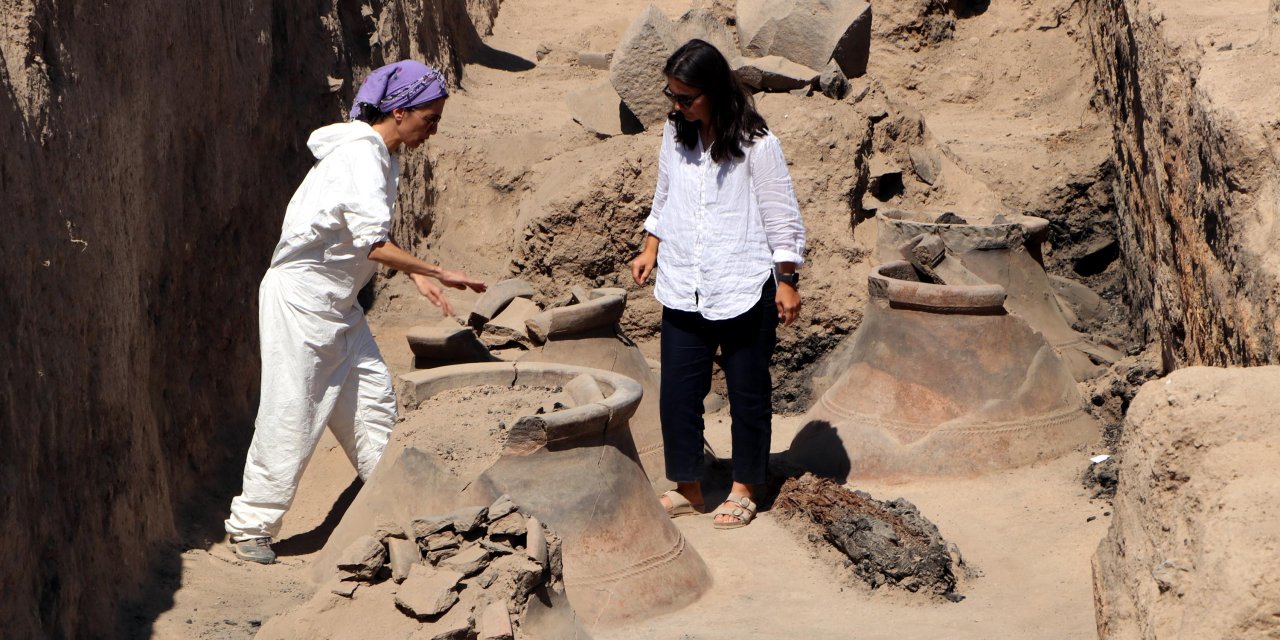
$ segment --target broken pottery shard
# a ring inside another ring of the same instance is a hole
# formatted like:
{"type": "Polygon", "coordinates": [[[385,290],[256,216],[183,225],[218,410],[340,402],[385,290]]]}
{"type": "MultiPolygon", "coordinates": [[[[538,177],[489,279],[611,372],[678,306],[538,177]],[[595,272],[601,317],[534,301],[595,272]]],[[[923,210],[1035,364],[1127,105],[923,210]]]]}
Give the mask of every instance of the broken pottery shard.
{"type": "Polygon", "coordinates": [[[508,329],[521,335],[526,333],[526,320],[541,311],[540,307],[531,300],[524,298],[514,298],[503,311],[484,325],[484,331],[487,332],[502,328],[508,329]]]}
{"type": "Polygon", "coordinates": [[[566,392],[573,400],[575,407],[603,401],[605,396],[600,386],[594,377],[586,373],[573,379],[564,387],[566,392]]]}
{"type": "Polygon", "coordinates": [[[446,517],[450,519],[453,527],[456,532],[463,534],[469,533],[485,522],[485,517],[487,513],[487,507],[465,507],[452,512],[446,517]]]}
{"type": "Polygon", "coordinates": [[[583,303],[549,310],[530,318],[526,324],[532,337],[539,342],[544,342],[550,339],[578,334],[603,327],[611,327],[619,321],[625,308],[626,300],[623,296],[606,296],[583,303]]]}
{"type": "Polygon", "coordinates": [[[475,583],[482,589],[489,589],[497,579],[499,570],[492,565],[489,568],[476,578],[475,583]]]}
{"type": "Polygon", "coordinates": [[[449,530],[453,527],[452,519],[447,516],[423,516],[412,520],[412,526],[415,539],[421,539],[442,532],[449,530]]]}
{"type": "Polygon", "coordinates": [[[526,553],[531,559],[543,567],[547,567],[548,554],[547,543],[545,533],[538,519],[530,516],[527,520],[527,530],[526,553]]]}
{"type": "Polygon", "coordinates": [[[396,538],[407,539],[407,534],[403,526],[391,519],[385,519],[376,526],[373,535],[374,538],[383,542],[388,538],[396,538]]]}
{"type": "Polygon", "coordinates": [[[626,289],[615,287],[603,287],[601,288],[592,289],[588,294],[588,299],[592,300],[611,295],[616,295],[621,296],[625,299],[627,297],[627,293],[626,289]]]}
{"type": "Polygon", "coordinates": [[[441,361],[461,363],[466,362],[482,362],[492,360],[487,348],[481,343],[474,330],[468,327],[448,326],[417,326],[410,329],[406,337],[411,350],[417,358],[428,361],[441,361]]]}
{"type": "Polygon", "coordinates": [[[409,577],[401,584],[395,598],[396,604],[404,609],[411,615],[420,619],[438,615],[448,610],[459,600],[455,588],[463,576],[459,573],[447,570],[435,569],[420,564],[412,566],[409,577]]]}
{"type": "Polygon", "coordinates": [[[515,511],[517,507],[508,495],[503,494],[492,503],[488,508],[486,517],[489,522],[494,522],[515,511]]]}
{"type": "Polygon", "coordinates": [[[810,86],[820,73],[810,68],[779,56],[767,56],[759,58],[747,58],[739,57],[732,60],[731,64],[744,84],[757,90],[772,91],[788,91],[810,86]]]}
{"type": "Polygon", "coordinates": [[[490,556],[488,551],[477,544],[472,544],[451,557],[441,560],[438,566],[442,568],[460,572],[464,577],[477,574],[488,566],[490,556]]]}
{"type": "Polygon", "coordinates": [[[588,52],[584,51],[578,53],[578,65],[581,66],[601,70],[608,70],[612,60],[613,52],[588,52]]]}
{"type": "Polygon", "coordinates": [[[548,554],[549,572],[553,579],[563,576],[563,545],[562,541],[558,536],[552,535],[548,540],[548,554]]]}
{"type": "Polygon", "coordinates": [[[825,0],[739,0],[737,4],[737,25],[742,51],[750,57],[780,56],[814,69],[822,69],[833,58],[847,78],[865,75],[869,55],[871,32],[871,5],[865,2],[855,1],[832,2],[825,0]]]}
{"type": "Polygon", "coordinates": [[[440,618],[432,622],[430,629],[430,640],[469,640],[474,637],[473,632],[473,620],[468,606],[458,606],[451,609],[440,618]]]}
{"type": "Polygon", "coordinates": [[[486,606],[482,612],[477,622],[478,640],[513,640],[513,630],[507,606],[504,602],[493,602],[486,606]]]}
{"type": "Polygon", "coordinates": [[[433,552],[448,549],[455,549],[459,547],[461,538],[456,534],[446,531],[428,535],[423,539],[422,544],[428,551],[433,552]]]}
{"type": "Polygon", "coordinates": [[[490,536],[521,536],[525,535],[527,530],[525,518],[523,515],[517,512],[513,512],[493,522],[490,526],[488,532],[490,536]]]}
{"type": "Polygon", "coordinates": [[[679,44],[673,23],[655,6],[649,5],[626,30],[614,54],[610,72],[611,84],[622,100],[643,126],[647,128],[662,124],[671,110],[670,102],[660,93],[665,84],[665,79],[661,72],[667,58],[679,44]]]}
{"type": "Polygon", "coordinates": [[[595,135],[603,137],[608,137],[625,134],[634,134],[643,131],[644,127],[631,110],[627,107],[609,79],[603,79],[566,95],[566,103],[573,120],[595,135]]]}
{"type": "Polygon", "coordinates": [[[482,578],[492,573],[494,577],[490,585],[494,589],[499,592],[510,592],[512,601],[518,603],[524,602],[528,595],[543,582],[543,568],[525,555],[510,555],[495,559],[491,566],[490,572],[486,572],[482,578]]]}
{"type": "Polygon", "coordinates": [[[935,153],[922,147],[914,146],[909,149],[909,153],[916,175],[924,182],[932,186],[938,182],[941,174],[941,161],[935,153]]]}
{"type": "Polygon", "coordinates": [[[381,542],[371,536],[365,536],[355,539],[344,551],[337,565],[338,569],[344,574],[345,579],[371,580],[384,565],[386,557],[385,549],[381,542]]]}
{"type": "Polygon", "coordinates": [[[421,552],[417,543],[406,539],[396,538],[388,538],[387,543],[389,562],[393,582],[401,583],[407,578],[412,567],[421,561],[421,552]]]}
{"type": "Polygon", "coordinates": [[[480,328],[487,322],[497,316],[514,298],[532,298],[535,293],[531,285],[523,280],[515,279],[508,279],[494,284],[487,289],[475,303],[468,319],[468,324],[473,327],[480,328]]]}
{"type": "Polygon", "coordinates": [[[482,538],[476,541],[482,547],[496,555],[504,555],[514,553],[515,549],[503,543],[490,539],[482,538]]]}
{"type": "Polygon", "coordinates": [[[356,581],[346,580],[335,578],[327,583],[323,589],[333,594],[348,598],[352,598],[354,593],[361,583],[356,581]]]}

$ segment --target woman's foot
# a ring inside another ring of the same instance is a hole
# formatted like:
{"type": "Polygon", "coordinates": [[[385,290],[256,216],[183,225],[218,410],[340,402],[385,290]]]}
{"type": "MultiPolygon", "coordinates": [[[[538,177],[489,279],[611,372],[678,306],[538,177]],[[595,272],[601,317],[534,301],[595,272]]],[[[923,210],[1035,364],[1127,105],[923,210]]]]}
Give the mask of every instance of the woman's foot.
{"type": "Polygon", "coordinates": [[[715,510],[714,526],[719,529],[727,529],[738,528],[749,524],[756,514],[757,506],[752,497],[751,486],[742,483],[734,482],[729,496],[721,506],[715,510]]]}
{"type": "Polygon", "coordinates": [[[694,515],[703,513],[705,509],[705,504],[701,491],[699,483],[677,483],[677,489],[665,492],[660,498],[660,502],[669,517],[677,517],[685,515],[694,515]]]}

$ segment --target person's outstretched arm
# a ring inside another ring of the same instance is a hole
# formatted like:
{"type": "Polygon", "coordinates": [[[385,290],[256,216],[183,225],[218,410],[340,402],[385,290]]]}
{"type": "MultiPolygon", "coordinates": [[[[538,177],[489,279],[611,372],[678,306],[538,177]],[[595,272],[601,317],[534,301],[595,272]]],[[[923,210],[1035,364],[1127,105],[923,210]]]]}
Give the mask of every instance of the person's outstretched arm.
{"type": "Polygon", "coordinates": [[[384,266],[407,273],[414,282],[420,293],[443,311],[448,316],[454,315],[452,307],[440,288],[429,280],[433,277],[445,286],[456,289],[470,289],[480,293],[487,289],[487,284],[460,271],[447,270],[418,259],[389,240],[373,244],[369,254],[370,259],[384,266]]]}

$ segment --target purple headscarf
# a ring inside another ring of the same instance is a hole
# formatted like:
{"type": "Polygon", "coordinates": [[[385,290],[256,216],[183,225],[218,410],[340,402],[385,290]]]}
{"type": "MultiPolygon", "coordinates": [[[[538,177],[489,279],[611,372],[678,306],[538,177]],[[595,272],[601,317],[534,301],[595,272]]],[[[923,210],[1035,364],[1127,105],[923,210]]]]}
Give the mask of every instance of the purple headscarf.
{"type": "Polygon", "coordinates": [[[372,121],[381,114],[388,113],[397,108],[409,108],[449,96],[444,78],[437,70],[414,60],[403,60],[376,69],[365,79],[356,96],[350,114],[350,120],[372,121]]]}

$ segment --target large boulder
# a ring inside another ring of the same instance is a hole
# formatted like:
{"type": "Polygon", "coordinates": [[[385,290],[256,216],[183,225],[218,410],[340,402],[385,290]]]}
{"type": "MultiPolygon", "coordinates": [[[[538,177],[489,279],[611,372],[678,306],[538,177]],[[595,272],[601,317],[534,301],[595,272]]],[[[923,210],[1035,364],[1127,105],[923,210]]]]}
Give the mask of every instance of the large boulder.
{"type": "Polygon", "coordinates": [[[870,3],[860,1],[833,0],[739,0],[737,7],[737,23],[740,44],[745,55],[753,57],[776,55],[813,69],[823,69],[833,58],[847,77],[857,77],[865,74],[870,50],[872,15],[870,3]]]}
{"type": "Polygon", "coordinates": [[[666,60],[678,45],[675,24],[654,5],[649,5],[628,28],[614,53],[609,80],[625,104],[645,128],[661,124],[671,109],[671,104],[661,91],[665,81],[662,70],[666,60]]]}
{"type": "Polygon", "coordinates": [[[566,100],[572,118],[585,128],[598,136],[607,137],[623,134],[630,134],[642,131],[643,127],[623,101],[609,80],[604,79],[569,94],[566,100]]]}
{"type": "Polygon", "coordinates": [[[730,63],[743,83],[752,89],[770,91],[788,91],[810,86],[819,75],[819,72],[779,56],[768,56],[761,58],[751,58],[737,57],[730,63]]]}
{"type": "Polygon", "coordinates": [[[1166,640],[1255,639],[1280,637],[1280,583],[1275,576],[1280,546],[1280,430],[1274,428],[1280,402],[1273,390],[1280,385],[1280,367],[1221,369],[1193,366],[1144,385],[1130,406],[1120,451],[1120,479],[1114,505],[1115,517],[1093,560],[1099,636],[1104,640],[1159,638],[1166,640]]]}

